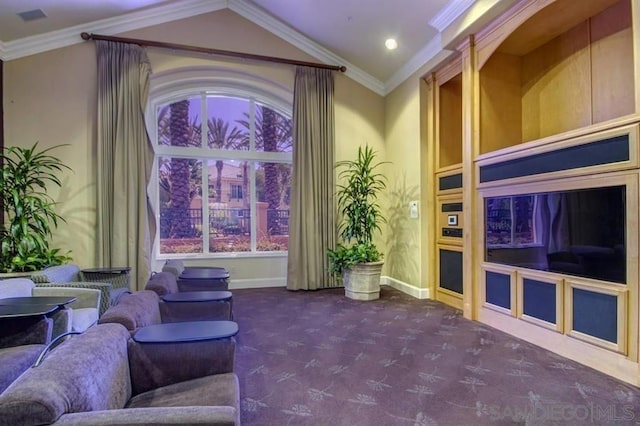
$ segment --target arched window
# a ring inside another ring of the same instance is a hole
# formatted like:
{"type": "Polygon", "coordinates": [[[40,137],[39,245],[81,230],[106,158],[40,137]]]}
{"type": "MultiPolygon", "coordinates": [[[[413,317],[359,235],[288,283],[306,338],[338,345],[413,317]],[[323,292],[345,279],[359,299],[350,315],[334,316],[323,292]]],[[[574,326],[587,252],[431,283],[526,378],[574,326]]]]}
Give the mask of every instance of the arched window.
{"type": "Polygon", "coordinates": [[[287,251],[291,179],[292,143],[291,105],[275,97],[271,99],[262,91],[251,92],[250,88],[211,85],[201,82],[199,87],[189,84],[164,85],[161,93],[151,94],[149,111],[155,155],[154,169],[150,189],[157,219],[156,258],[202,255],[220,256],[242,253],[274,253],[287,251]]]}

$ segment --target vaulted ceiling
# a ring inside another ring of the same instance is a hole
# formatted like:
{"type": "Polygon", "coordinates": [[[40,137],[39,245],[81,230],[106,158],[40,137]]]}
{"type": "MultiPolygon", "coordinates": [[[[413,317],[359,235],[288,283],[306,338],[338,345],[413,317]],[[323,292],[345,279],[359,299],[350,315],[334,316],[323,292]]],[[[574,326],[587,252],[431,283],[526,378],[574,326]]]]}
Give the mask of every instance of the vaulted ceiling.
{"type": "Polygon", "coordinates": [[[289,42],[324,63],[348,66],[347,75],[382,95],[387,93],[442,50],[441,34],[444,29],[478,0],[187,0],[105,0],[88,2],[84,0],[1,0],[0,5],[0,59],[9,60],[72,44],[82,42],[79,34],[83,31],[109,35],[228,8],[289,42]],[[397,39],[398,49],[387,50],[383,44],[387,38],[397,39]]]}

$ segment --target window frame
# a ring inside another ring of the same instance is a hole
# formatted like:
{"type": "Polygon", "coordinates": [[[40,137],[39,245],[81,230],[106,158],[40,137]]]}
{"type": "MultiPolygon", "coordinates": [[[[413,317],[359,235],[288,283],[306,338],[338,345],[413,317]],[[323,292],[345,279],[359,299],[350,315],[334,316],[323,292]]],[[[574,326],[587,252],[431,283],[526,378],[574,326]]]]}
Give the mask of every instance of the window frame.
{"type": "MultiPolygon", "coordinates": [[[[236,81],[232,84],[225,80],[229,73],[222,72],[217,77],[194,81],[190,79],[184,80],[175,76],[161,76],[163,81],[158,81],[154,91],[153,82],[145,114],[146,121],[154,156],[151,176],[147,191],[154,213],[156,223],[160,224],[158,160],[162,156],[203,160],[202,187],[209,191],[206,169],[206,163],[210,160],[241,160],[250,162],[249,192],[242,197],[250,197],[251,221],[251,251],[243,252],[208,252],[209,242],[209,220],[203,220],[203,230],[202,235],[203,253],[160,253],[160,227],[156,225],[156,232],[153,236],[153,258],[159,260],[171,258],[196,259],[218,258],[283,257],[288,256],[288,251],[257,251],[256,218],[256,192],[255,163],[262,162],[294,165],[292,152],[263,152],[255,150],[255,104],[266,106],[287,118],[293,118],[293,110],[292,93],[282,87],[265,85],[265,81],[257,81],[249,77],[244,81],[236,81]],[[201,95],[202,121],[206,115],[206,97],[220,96],[242,99],[250,102],[250,123],[251,128],[250,147],[248,151],[239,151],[211,148],[207,147],[205,131],[202,136],[203,142],[200,147],[178,147],[158,144],[157,111],[158,107],[201,95]]],[[[202,219],[209,217],[208,203],[202,202],[202,219]]],[[[186,75],[192,75],[188,70],[186,75]]]]}

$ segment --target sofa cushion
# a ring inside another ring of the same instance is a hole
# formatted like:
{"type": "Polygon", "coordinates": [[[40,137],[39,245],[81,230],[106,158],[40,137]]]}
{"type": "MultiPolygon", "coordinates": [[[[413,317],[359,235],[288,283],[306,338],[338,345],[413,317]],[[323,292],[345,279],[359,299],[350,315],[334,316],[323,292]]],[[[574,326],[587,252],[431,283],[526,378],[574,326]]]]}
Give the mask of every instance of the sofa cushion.
{"type": "Polygon", "coordinates": [[[159,324],[161,320],[159,308],[159,298],[157,294],[151,291],[145,290],[123,295],[118,304],[108,309],[101,317],[99,321],[100,324],[107,323],[119,323],[126,327],[129,331],[133,331],[137,328],[155,324],[159,324]]]}
{"type": "Polygon", "coordinates": [[[44,347],[44,345],[25,345],[0,349],[0,394],[26,370],[33,364],[44,347]]]}
{"type": "Polygon", "coordinates": [[[236,405],[239,398],[239,386],[237,376],[233,373],[227,373],[202,377],[191,380],[170,385],[145,392],[132,398],[127,405],[128,408],[152,407],[203,406],[229,406],[237,408],[236,405]]]}
{"type": "Polygon", "coordinates": [[[108,324],[91,328],[83,334],[71,338],[49,353],[40,366],[28,370],[0,395],[0,424],[13,425],[35,425],[52,423],[65,413],[123,408],[131,396],[131,388],[127,350],[127,342],[130,335],[124,327],[116,324],[108,324]]]}
{"type": "Polygon", "coordinates": [[[73,316],[72,321],[72,330],[76,332],[83,332],[96,323],[98,319],[98,312],[99,312],[97,308],[80,308],[78,309],[73,309],[72,312],[73,316]]]}

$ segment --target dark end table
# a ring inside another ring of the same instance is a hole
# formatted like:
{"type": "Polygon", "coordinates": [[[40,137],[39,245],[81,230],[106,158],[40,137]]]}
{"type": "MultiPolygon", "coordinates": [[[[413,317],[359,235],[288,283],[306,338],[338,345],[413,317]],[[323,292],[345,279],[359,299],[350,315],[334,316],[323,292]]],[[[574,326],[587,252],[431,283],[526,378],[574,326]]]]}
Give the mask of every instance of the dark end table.
{"type": "Polygon", "coordinates": [[[125,267],[103,267],[82,269],[81,273],[85,280],[91,282],[107,282],[112,284],[113,288],[125,288],[129,289],[129,275],[132,268],[127,266],[125,267]]]}
{"type": "Polygon", "coordinates": [[[166,302],[196,302],[215,301],[224,302],[232,300],[232,293],[228,291],[193,291],[191,292],[179,292],[167,294],[161,297],[166,302]]]}
{"type": "Polygon", "coordinates": [[[189,322],[165,323],[143,327],[137,330],[133,336],[133,340],[139,343],[171,343],[200,341],[226,339],[235,336],[238,332],[238,324],[232,321],[193,321],[189,322]]]}

